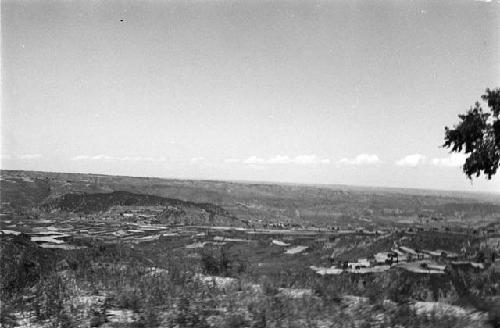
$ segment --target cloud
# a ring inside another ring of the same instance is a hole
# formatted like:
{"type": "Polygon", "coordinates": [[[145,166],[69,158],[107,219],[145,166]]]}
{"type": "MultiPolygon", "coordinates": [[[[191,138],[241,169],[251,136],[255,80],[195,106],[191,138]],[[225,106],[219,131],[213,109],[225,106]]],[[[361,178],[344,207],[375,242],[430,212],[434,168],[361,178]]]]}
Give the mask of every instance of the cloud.
{"type": "Polygon", "coordinates": [[[378,155],[372,154],[359,154],[354,158],[350,159],[346,158],[343,158],[337,162],[338,164],[345,165],[372,165],[381,163],[381,161],[378,155]]]}
{"type": "Polygon", "coordinates": [[[330,163],[330,159],[325,158],[323,159],[319,158],[315,155],[301,155],[296,157],[295,156],[294,162],[297,164],[307,165],[310,164],[328,164],[330,163]]]}
{"type": "Polygon", "coordinates": [[[203,157],[194,157],[190,159],[190,164],[197,164],[203,161],[204,161],[205,158],[203,157]]]}
{"type": "Polygon", "coordinates": [[[224,162],[227,163],[233,164],[234,163],[240,163],[241,161],[241,159],[233,158],[227,158],[229,159],[225,159],[224,162]]]}
{"type": "Polygon", "coordinates": [[[435,158],[432,160],[432,164],[436,166],[447,167],[457,167],[462,166],[465,162],[467,155],[460,153],[452,153],[454,154],[450,154],[448,157],[442,158],[435,158]]]}
{"type": "Polygon", "coordinates": [[[93,160],[116,160],[117,158],[107,155],[99,154],[101,155],[96,155],[90,158],[93,160]]]}
{"type": "Polygon", "coordinates": [[[415,167],[426,162],[426,156],[425,156],[421,154],[412,154],[404,157],[397,161],[396,162],[395,164],[399,166],[404,166],[415,167]]]}
{"type": "Polygon", "coordinates": [[[130,156],[118,157],[102,154],[96,155],[79,155],[75,156],[71,159],[75,161],[89,161],[87,160],[96,161],[133,161],[138,162],[136,161],[151,162],[162,162],[166,161],[166,157],[157,157],[145,156],[147,157],[139,156],[130,156]]]}
{"type": "Polygon", "coordinates": [[[492,2],[492,0],[474,0],[477,2],[481,2],[488,3],[492,2]]]}
{"type": "Polygon", "coordinates": [[[77,161],[90,159],[90,156],[84,155],[76,155],[78,156],[74,156],[72,159],[72,160],[77,161]]]}
{"type": "Polygon", "coordinates": [[[299,155],[295,157],[291,157],[284,155],[278,155],[268,158],[260,158],[256,156],[251,156],[246,159],[242,160],[236,159],[226,159],[225,163],[243,163],[249,165],[308,165],[329,164],[330,160],[326,158],[321,158],[316,155],[299,155]]]}
{"type": "Polygon", "coordinates": [[[255,164],[263,164],[267,161],[265,159],[256,157],[257,156],[252,156],[244,160],[243,161],[244,164],[254,165],[255,164]]]}
{"type": "Polygon", "coordinates": [[[21,160],[32,160],[41,158],[43,156],[40,154],[20,154],[22,155],[17,155],[16,157],[21,160]]]}
{"type": "Polygon", "coordinates": [[[79,155],[72,158],[72,160],[78,161],[81,160],[119,160],[119,158],[110,156],[108,155],[100,154],[98,155],[91,155],[93,156],[87,155],[79,155]]]}
{"type": "Polygon", "coordinates": [[[279,155],[275,156],[266,160],[263,160],[263,164],[290,164],[294,161],[292,159],[287,156],[282,155],[279,155]]]}

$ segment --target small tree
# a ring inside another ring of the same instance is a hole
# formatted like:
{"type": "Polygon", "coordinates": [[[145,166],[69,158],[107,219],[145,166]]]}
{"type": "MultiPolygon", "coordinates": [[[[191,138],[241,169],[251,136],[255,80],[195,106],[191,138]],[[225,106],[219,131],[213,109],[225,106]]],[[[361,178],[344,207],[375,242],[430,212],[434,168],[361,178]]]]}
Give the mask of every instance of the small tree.
{"type": "Polygon", "coordinates": [[[485,94],[480,97],[487,103],[491,113],[484,112],[479,102],[469,109],[466,114],[459,115],[460,122],[451,129],[445,126],[445,140],[443,147],[451,149],[451,152],[462,152],[463,149],[468,156],[462,169],[470,180],[474,174],[478,178],[482,172],[489,180],[497,171],[500,164],[500,122],[499,118],[500,110],[500,87],[492,90],[486,89],[485,94]]]}

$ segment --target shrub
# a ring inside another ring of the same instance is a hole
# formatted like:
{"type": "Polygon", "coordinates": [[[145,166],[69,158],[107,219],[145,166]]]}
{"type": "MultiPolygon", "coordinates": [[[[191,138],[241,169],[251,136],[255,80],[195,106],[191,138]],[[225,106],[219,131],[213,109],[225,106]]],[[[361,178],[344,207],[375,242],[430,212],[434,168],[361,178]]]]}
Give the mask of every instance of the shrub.
{"type": "Polygon", "coordinates": [[[217,253],[215,250],[205,250],[202,254],[201,262],[203,271],[207,274],[211,275],[215,275],[224,276],[228,274],[229,268],[229,260],[226,252],[224,248],[220,248],[220,252],[217,253]]]}
{"type": "Polygon", "coordinates": [[[7,328],[16,326],[16,319],[11,313],[10,309],[6,303],[2,302],[1,301],[0,308],[0,327],[7,327],[7,328]]]}
{"type": "Polygon", "coordinates": [[[137,312],[141,307],[141,298],[137,293],[133,292],[121,292],[117,297],[117,305],[119,308],[128,309],[132,310],[137,312]]]}
{"type": "Polygon", "coordinates": [[[90,327],[98,327],[105,323],[106,321],[106,317],[104,311],[103,313],[96,311],[95,310],[90,320],[90,327]]]}
{"type": "Polygon", "coordinates": [[[208,328],[209,326],[204,315],[196,306],[192,305],[187,297],[183,296],[179,301],[178,306],[178,312],[175,317],[173,321],[180,327],[204,328],[208,328]]]}
{"type": "Polygon", "coordinates": [[[242,315],[238,314],[233,314],[235,315],[231,315],[225,319],[223,327],[226,328],[234,328],[247,327],[249,324],[242,315]]]}

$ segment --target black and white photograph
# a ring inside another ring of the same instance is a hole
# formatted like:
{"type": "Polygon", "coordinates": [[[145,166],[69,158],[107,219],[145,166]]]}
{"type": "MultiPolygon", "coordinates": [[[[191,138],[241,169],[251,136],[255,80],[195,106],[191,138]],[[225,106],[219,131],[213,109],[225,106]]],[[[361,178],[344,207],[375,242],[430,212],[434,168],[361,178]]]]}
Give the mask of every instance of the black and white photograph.
{"type": "Polygon", "coordinates": [[[500,328],[500,0],[0,0],[1,71],[0,152],[0,327],[55,328],[472,328],[500,328]]]}

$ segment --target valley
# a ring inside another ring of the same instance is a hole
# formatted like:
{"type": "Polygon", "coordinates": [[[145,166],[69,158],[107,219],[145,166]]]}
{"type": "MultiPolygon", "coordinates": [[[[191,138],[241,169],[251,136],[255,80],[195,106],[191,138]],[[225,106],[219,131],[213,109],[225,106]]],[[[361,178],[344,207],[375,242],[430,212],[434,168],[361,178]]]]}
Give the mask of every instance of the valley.
{"type": "Polygon", "coordinates": [[[1,171],[1,218],[2,326],[64,327],[278,327],[285,322],[288,327],[353,327],[420,326],[487,327],[498,323],[500,292],[500,199],[499,195],[339,186],[286,185],[213,181],[189,181],[95,175],[17,171],[1,171]]]}

